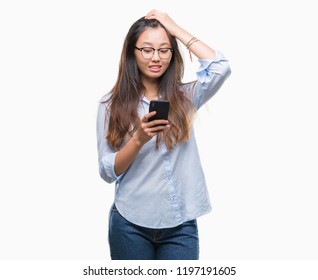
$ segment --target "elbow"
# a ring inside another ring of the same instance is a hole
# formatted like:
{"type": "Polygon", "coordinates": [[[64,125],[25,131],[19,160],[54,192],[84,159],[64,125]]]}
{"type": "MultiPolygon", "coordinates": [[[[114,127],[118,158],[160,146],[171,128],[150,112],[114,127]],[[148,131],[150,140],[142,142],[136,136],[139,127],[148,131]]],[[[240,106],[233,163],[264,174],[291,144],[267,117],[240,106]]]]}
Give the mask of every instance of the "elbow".
{"type": "Polygon", "coordinates": [[[114,154],[110,154],[103,156],[105,157],[100,156],[99,159],[99,172],[100,176],[104,181],[108,183],[112,183],[116,181],[118,178],[119,177],[115,174],[114,167],[115,154],[113,153],[114,154]]]}
{"type": "Polygon", "coordinates": [[[223,66],[223,70],[221,75],[225,78],[223,79],[227,79],[230,75],[231,73],[231,69],[229,63],[225,62],[224,62],[223,66]]]}
{"type": "Polygon", "coordinates": [[[104,166],[100,166],[99,169],[99,173],[101,178],[106,182],[110,184],[114,182],[115,180],[116,182],[116,178],[113,176],[108,175],[104,168],[102,167],[104,166]]]}

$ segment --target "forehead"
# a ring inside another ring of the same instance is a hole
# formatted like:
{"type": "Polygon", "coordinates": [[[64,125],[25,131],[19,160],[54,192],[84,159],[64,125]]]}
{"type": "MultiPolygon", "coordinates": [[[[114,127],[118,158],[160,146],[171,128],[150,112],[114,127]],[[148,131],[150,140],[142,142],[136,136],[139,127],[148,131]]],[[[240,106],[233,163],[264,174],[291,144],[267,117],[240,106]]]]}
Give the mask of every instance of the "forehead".
{"type": "Polygon", "coordinates": [[[137,44],[146,44],[155,46],[158,45],[166,44],[170,44],[170,42],[168,36],[166,32],[163,28],[160,27],[154,28],[147,27],[140,35],[137,41],[137,44]]]}

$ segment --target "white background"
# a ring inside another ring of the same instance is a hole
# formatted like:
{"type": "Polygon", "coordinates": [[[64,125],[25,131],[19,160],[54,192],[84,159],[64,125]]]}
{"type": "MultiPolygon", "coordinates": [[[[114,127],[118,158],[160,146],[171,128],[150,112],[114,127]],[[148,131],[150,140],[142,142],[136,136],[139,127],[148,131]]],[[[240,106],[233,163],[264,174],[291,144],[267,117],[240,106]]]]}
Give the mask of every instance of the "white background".
{"type": "MultiPolygon", "coordinates": [[[[69,0],[41,1],[7,1],[0,3],[0,127],[1,131],[0,160],[0,259],[42,259],[51,260],[110,259],[107,241],[108,212],[114,196],[114,186],[106,184],[98,175],[95,123],[99,97],[111,89],[116,79],[120,54],[125,35],[132,23],[153,8],[166,12],[180,25],[213,47],[222,51],[230,62],[232,74],[218,93],[199,114],[196,120],[196,131],[214,211],[199,219],[201,260],[252,259],[318,259],[317,196],[318,139],[317,132],[317,55],[318,45],[316,37],[317,18],[314,1],[234,1],[140,1],[73,1],[69,0]]],[[[189,61],[187,51],[183,49],[186,66],[184,81],[194,80],[197,63],[189,61]]]]}

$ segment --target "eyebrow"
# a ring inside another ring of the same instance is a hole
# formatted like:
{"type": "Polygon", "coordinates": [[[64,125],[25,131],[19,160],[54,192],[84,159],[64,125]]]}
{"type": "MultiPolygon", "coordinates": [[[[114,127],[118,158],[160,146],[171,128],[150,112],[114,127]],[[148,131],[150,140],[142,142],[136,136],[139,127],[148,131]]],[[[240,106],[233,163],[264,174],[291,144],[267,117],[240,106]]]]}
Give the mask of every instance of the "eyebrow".
{"type": "MultiPolygon", "coordinates": [[[[161,47],[167,45],[170,47],[171,47],[170,44],[171,43],[166,42],[164,43],[162,43],[158,46],[161,47]]],[[[148,45],[152,46],[154,45],[150,42],[149,42],[145,41],[147,42],[142,42],[142,45],[148,45]]]]}

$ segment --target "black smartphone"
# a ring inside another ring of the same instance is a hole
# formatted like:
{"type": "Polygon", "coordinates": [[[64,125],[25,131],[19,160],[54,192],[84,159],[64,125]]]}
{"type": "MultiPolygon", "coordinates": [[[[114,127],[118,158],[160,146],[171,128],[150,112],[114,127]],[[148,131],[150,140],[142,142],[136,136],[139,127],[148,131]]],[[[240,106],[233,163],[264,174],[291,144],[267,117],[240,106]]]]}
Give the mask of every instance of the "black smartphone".
{"type": "Polygon", "coordinates": [[[169,112],[170,102],[167,100],[152,100],[150,101],[149,112],[156,111],[156,115],[148,119],[149,122],[154,120],[163,119],[168,120],[168,116],[169,112]]]}

